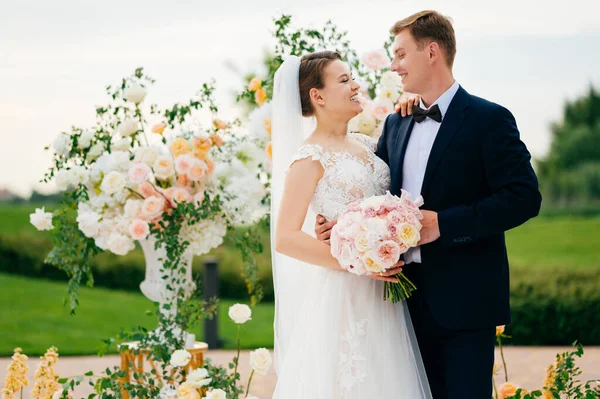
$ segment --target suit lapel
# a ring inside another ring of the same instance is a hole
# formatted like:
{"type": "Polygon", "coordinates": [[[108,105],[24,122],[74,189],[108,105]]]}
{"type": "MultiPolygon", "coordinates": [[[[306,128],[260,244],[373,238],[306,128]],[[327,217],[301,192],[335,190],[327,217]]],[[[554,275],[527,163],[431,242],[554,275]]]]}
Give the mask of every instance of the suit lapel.
{"type": "Polygon", "coordinates": [[[400,148],[399,157],[396,163],[397,167],[396,176],[399,176],[400,182],[400,188],[402,187],[403,171],[403,165],[407,147],[410,136],[415,122],[412,116],[406,116],[400,121],[394,145],[395,148],[400,148]]]}
{"type": "Polygon", "coordinates": [[[421,194],[425,194],[436,171],[443,154],[446,149],[459,129],[466,115],[465,111],[469,104],[469,95],[461,86],[451,102],[437,134],[428,160],[423,183],[421,190],[421,194]]]}

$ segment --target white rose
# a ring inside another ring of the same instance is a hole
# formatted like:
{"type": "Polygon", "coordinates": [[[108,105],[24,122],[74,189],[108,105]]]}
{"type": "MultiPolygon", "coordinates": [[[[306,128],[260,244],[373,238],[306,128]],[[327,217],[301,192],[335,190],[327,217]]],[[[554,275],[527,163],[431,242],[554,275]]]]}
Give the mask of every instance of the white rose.
{"type": "Polygon", "coordinates": [[[82,212],[80,209],[76,220],[78,224],[79,229],[83,232],[85,236],[89,238],[93,238],[99,234],[99,230],[100,226],[99,222],[101,215],[92,211],[82,212]]]}
{"type": "Polygon", "coordinates": [[[266,375],[272,363],[271,353],[265,348],[260,348],[250,353],[250,363],[253,370],[259,374],[266,375]]]}
{"type": "Polygon", "coordinates": [[[379,50],[372,51],[364,55],[362,59],[363,63],[369,68],[373,70],[379,70],[387,68],[390,64],[390,60],[385,50],[383,49],[377,49],[379,50]]]}
{"type": "Polygon", "coordinates": [[[71,137],[64,133],[60,133],[54,141],[53,146],[55,153],[59,156],[65,156],[69,154],[71,150],[72,146],[71,141],[71,137]]]}
{"type": "Polygon", "coordinates": [[[40,231],[47,230],[53,230],[52,219],[52,213],[46,212],[44,207],[42,208],[36,208],[35,213],[30,214],[30,222],[36,229],[40,231]]]}
{"type": "Polygon", "coordinates": [[[133,240],[126,236],[122,234],[118,233],[112,233],[108,238],[107,245],[110,251],[118,255],[123,256],[135,249],[135,245],[133,240]]]}
{"type": "Polygon", "coordinates": [[[90,199],[90,204],[92,208],[96,211],[101,212],[106,205],[110,202],[110,197],[105,194],[101,194],[103,195],[93,196],[90,199]]]}
{"type": "Polygon", "coordinates": [[[147,94],[147,90],[139,84],[134,84],[124,90],[124,97],[126,100],[137,104],[143,101],[147,94]]]}
{"type": "Polygon", "coordinates": [[[131,164],[130,155],[128,152],[122,151],[113,151],[110,155],[109,165],[108,166],[109,170],[128,171],[131,164]]]}
{"type": "Polygon", "coordinates": [[[100,187],[102,191],[108,194],[113,194],[118,192],[124,189],[126,185],[126,181],[125,177],[120,172],[112,171],[105,176],[102,182],[100,187]]]}
{"type": "Polygon", "coordinates": [[[228,316],[236,323],[239,324],[243,324],[251,319],[251,309],[247,305],[241,304],[235,304],[229,308],[228,316]]]}
{"type": "Polygon", "coordinates": [[[369,111],[366,110],[350,120],[349,125],[349,130],[352,132],[359,132],[367,135],[371,135],[375,129],[377,124],[377,120],[373,117],[369,111]]]}
{"type": "Polygon", "coordinates": [[[87,155],[88,160],[92,160],[96,159],[102,155],[104,151],[104,147],[102,143],[95,143],[90,149],[87,155]]]}
{"type": "Polygon", "coordinates": [[[112,150],[121,151],[128,151],[130,148],[130,143],[129,139],[125,138],[122,138],[111,145],[112,150]]]}
{"type": "Polygon", "coordinates": [[[194,388],[200,388],[206,386],[211,383],[212,379],[208,378],[209,374],[208,370],[204,368],[200,368],[191,372],[188,376],[186,382],[190,383],[194,388]]]}
{"type": "Polygon", "coordinates": [[[272,113],[271,108],[271,104],[267,101],[263,106],[257,108],[250,113],[248,117],[248,130],[252,135],[260,140],[265,141],[269,141],[271,134],[270,124],[266,122],[271,120],[272,113]]]}
{"type": "Polygon", "coordinates": [[[159,396],[160,399],[175,399],[177,396],[177,389],[172,385],[168,384],[162,387],[160,391],[159,396]]]}
{"type": "Polygon", "coordinates": [[[143,202],[142,200],[130,199],[126,201],[124,208],[124,214],[126,218],[134,218],[140,214],[143,202]]]}
{"type": "Polygon", "coordinates": [[[90,174],[88,170],[85,167],[81,166],[75,166],[70,169],[70,180],[71,184],[75,186],[81,184],[87,184],[89,180],[90,174]]]}
{"type": "Polygon", "coordinates": [[[380,81],[381,87],[397,90],[402,86],[402,78],[396,73],[392,71],[387,71],[383,73],[380,81]]]}
{"type": "Polygon", "coordinates": [[[382,87],[380,91],[379,96],[381,98],[386,98],[390,100],[395,103],[400,97],[400,91],[396,88],[382,87]]]}
{"type": "Polygon", "coordinates": [[[135,133],[139,130],[139,125],[137,120],[133,118],[127,118],[121,122],[118,128],[119,133],[124,137],[126,137],[130,136],[135,133]]]}
{"type": "Polygon", "coordinates": [[[95,131],[87,129],[88,130],[84,130],[78,138],[77,142],[78,142],[77,148],[83,150],[89,147],[91,144],[92,139],[95,137],[95,131]]]}
{"type": "Polygon", "coordinates": [[[144,146],[145,147],[139,147],[136,152],[134,160],[139,161],[145,163],[149,166],[153,166],[155,162],[159,155],[159,152],[157,148],[144,146]]]}
{"type": "Polygon", "coordinates": [[[211,391],[207,392],[205,399],[226,399],[226,392],[220,389],[212,389],[211,391]]]}
{"type": "Polygon", "coordinates": [[[188,364],[191,359],[191,355],[188,351],[184,350],[177,350],[171,355],[170,362],[171,366],[176,367],[184,367],[188,364]]]}
{"type": "Polygon", "coordinates": [[[140,184],[148,180],[149,174],[150,176],[151,171],[150,167],[146,164],[141,162],[136,162],[131,165],[128,172],[128,176],[130,181],[135,184],[140,184]]]}
{"type": "Polygon", "coordinates": [[[153,166],[154,174],[157,179],[166,180],[175,175],[175,171],[172,159],[170,156],[159,156],[156,160],[153,166]]]}
{"type": "Polygon", "coordinates": [[[69,172],[69,171],[62,169],[57,171],[54,177],[56,185],[59,191],[64,191],[68,189],[69,185],[71,182],[71,176],[69,172]]]}

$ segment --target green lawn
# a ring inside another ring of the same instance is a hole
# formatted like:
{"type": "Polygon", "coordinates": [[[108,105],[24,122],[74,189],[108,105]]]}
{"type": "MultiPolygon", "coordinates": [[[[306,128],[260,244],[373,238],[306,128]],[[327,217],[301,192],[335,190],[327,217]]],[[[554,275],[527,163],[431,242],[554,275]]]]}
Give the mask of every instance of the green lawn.
{"type": "MultiPolygon", "coordinates": [[[[129,329],[141,325],[152,329],[155,325],[155,316],[146,316],[145,311],[154,309],[152,303],[141,294],[107,290],[99,288],[82,289],[79,305],[76,316],[70,316],[67,309],[62,306],[66,284],[0,274],[0,300],[2,304],[0,311],[0,356],[10,356],[15,347],[21,347],[28,356],[42,355],[46,349],[53,345],[57,346],[61,355],[95,354],[102,341],[119,333],[122,328],[129,329]]],[[[243,325],[242,344],[244,348],[272,347],[272,324],[274,308],[272,304],[261,304],[254,308],[252,320],[243,325]]],[[[236,326],[227,316],[227,309],[235,302],[223,300],[220,307],[219,318],[219,331],[226,348],[235,348],[236,326]]],[[[202,340],[202,328],[195,332],[198,338],[202,340]]]]}

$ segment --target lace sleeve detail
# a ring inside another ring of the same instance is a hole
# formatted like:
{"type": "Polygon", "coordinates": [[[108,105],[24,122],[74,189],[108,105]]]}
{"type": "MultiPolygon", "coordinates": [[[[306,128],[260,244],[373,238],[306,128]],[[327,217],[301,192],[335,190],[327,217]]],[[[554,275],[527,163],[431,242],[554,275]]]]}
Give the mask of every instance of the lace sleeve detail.
{"type": "Polygon", "coordinates": [[[315,161],[319,161],[324,168],[329,162],[328,157],[321,147],[321,146],[314,144],[305,144],[297,151],[290,162],[290,166],[295,162],[302,159],[309,158],[315,161]]]}
{"type": "Polygon", "coordinates": [[[354,138],[362,144],[369,148],[370,150],[375,151],[377,145],[377,141],[373,138],[364,134],[358,133],[350,133],[354,138]]]}

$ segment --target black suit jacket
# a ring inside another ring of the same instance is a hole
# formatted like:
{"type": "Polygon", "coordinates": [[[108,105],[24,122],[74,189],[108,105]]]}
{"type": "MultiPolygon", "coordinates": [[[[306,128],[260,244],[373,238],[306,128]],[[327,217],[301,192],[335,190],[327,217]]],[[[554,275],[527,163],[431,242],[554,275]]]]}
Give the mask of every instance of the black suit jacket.
{"type": "MultiPolygon", "coordinates": [[[[513,115],[504,107],[469,94],[461,87],[455,95],[442,121],[429,158],[421,191],[425,203],[422,209],[437,211],[441,237],[436,241],[421,247],[422,262],[406,265],[403,272],[417,284],[416,298],[424,300],[438,323],[449,329],[463,329],[482,328],[508,324],[510,320],[509,289],[509,271],[504,232],[521,224],[538,214],[541,204],[538,182],[530,162],[531,156],[520,137],[513,115]]],[[[399,113],[387,117],[376,154],[389,165],[391,170],[391,192],[399,196],[402,185],[404,155],[414,122],[412,116],[402,117],[399,113]]]]}

